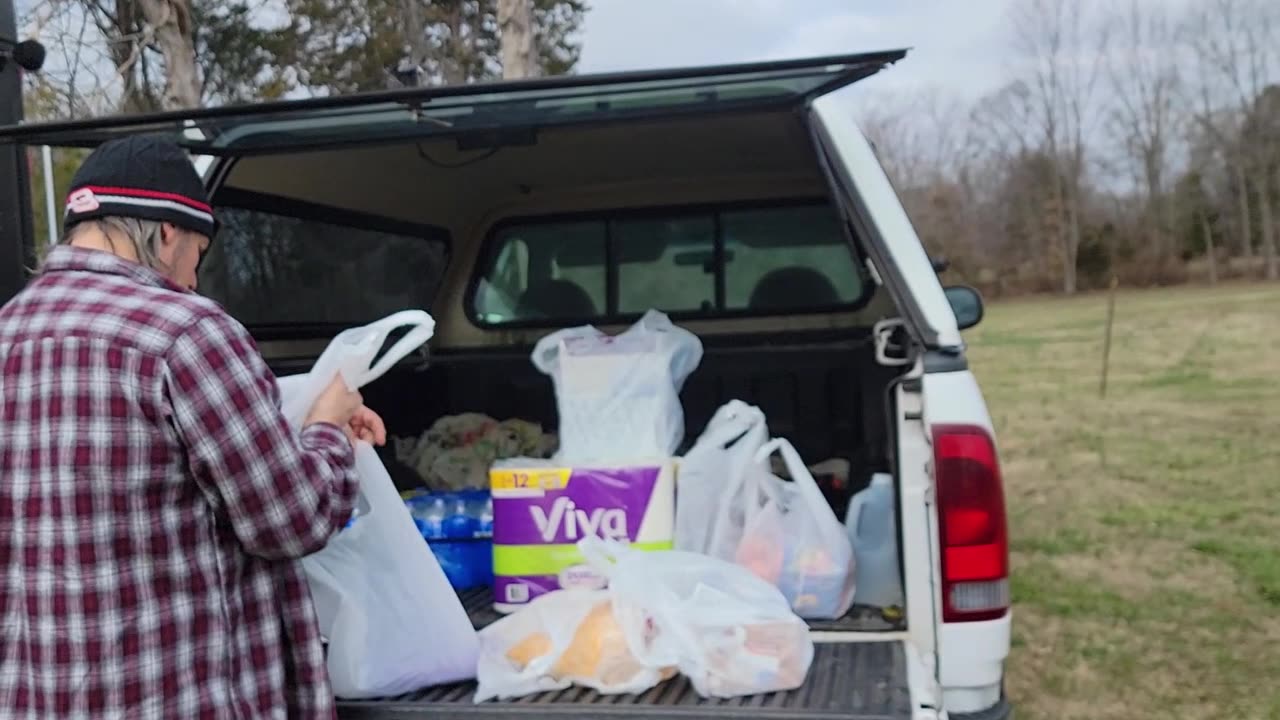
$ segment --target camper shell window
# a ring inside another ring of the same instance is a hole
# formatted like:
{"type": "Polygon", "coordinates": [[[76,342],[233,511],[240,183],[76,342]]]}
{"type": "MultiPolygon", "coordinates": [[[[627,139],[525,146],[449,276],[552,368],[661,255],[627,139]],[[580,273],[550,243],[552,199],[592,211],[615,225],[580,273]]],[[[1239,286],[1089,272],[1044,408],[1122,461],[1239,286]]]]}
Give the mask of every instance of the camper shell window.
{"type": "Polygon", "coordinates": [[[780,204],[651,209],[510,221],[497,226],[490,234],[468,304],[473,321],[484,326],[561,325],[582,322],[627,321],[654,307],[682,319],[847,311],[863,306],[872,289],[862,269],[863,263],[848,239],[837,211],[824,200],[780,204]]]}

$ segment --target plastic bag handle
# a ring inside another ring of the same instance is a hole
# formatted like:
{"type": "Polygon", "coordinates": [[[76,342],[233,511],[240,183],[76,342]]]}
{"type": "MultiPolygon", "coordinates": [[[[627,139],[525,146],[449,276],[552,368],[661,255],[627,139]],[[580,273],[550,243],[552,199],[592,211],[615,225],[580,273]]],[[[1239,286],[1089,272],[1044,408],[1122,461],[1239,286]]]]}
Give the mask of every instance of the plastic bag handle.
{"type": "MultiPolygon", "coordinates": [[[[767,422],[763,412],[757,407],[736,399],[721,407],[710,420],[703,436],[715,446],[722,447],[736,439],[740,443],[753,443],[757,438],[763,441],[767,436],[767,422]]],[[[730,466],[729,480],[723,489],[723,497],[732,497],[754,490],[754,484],[748,476],[753,472],[752,462],[749,458],[745,466],[730,466]]],[[[710,524],[705,537],[715,538],[722,532],[721,528],[727,526],[730,509],[729,503],[720,503],[719,508],[710,519],[710,524]]],[[[753,517],[753,503],[748,503],[744,517],[753,517]]]]}
{"type": "Polygon", "coordinates": [[[360,386],[370,383],[382,376],[401,360],[431,339],[434,334],[435,322],[429,314],[420,310],[406,310],[394,314],[364,327],[380,333],[377,348],[382,347],[390,333],[403,326],[412,326],[411,330],[391,347],[375,365],[362,375],[359,381],[360,386]]]}
{"type": "Polygon", "coordinates": [[[370,324],[346,330],[336,336],[313,366],[311,373],[319,377],[330,377],[334,374],[340,374],[350,390],[356,390],[381,376],[393,365],[429,339],[434,332],[434,320],[424,311],[411,310],[399,312],[370,324]],[[395,344],[377,365],[371,367],[372,361],[391,333],[397,329],[406,326],[413,326],[413,330],[395,344]]]}
{"type": "MultiPolygon", "coordinates": [[[[647,334],[666,334],[672,338],[668,347],[670,367],[673,380],[679,390],[685,379],[698,367],[703,355],[703,347],[701,341],[694,333],[674,325],[665,313],[650,309],[638,321],[615,337],[619,338],[647,334]]],[[[554,332],[542,338],[537,342],[531,355],[531,361],[538,370],[545,374],[552,374],[557,366],[561,344],[564,340],[580,338],[609,337],[606,333],[591,325],[583,325],[554,332]]]]}
{"type": "Polygon", "coordinates": [[[531,361],[538,370],[544,374],[553,374],[558,361],[560,348],[562,341],[573,338],[599,336],[604,335],[600,331],[589,325],[560,330],[545,336],[537,342],[531,355],[531,361]]]}
{"type": "Polygon", "coordinates": [[[670,370],[677,387],[681,387],[684,380],[698,367],[703,355],[703,347],[701,341],[694,333],[675,325],[667,314],[651,308],[643,315],[641,319],[631,330],[641,330],[653,333],[668,334],[672,339],[673,349],[670,356],[670,370]]]}
{"type": "Polygon", "coordinates": [[[763,463],[775,452],[779,452],[783,458],[792,481],[811,508],[821,516],[824,511],[834,519],[834,515],[831,511],[815,479],[792,444],[784,438],[774,438],[759,449],[755,457],[757,463],[763,463]]]}
{"type": "Polygon", "coordinates": [[[732,400],[715,413],[707,425],[706,436],[713,446],[723,447],[732,440],[743,436],[755,429],[764,427],[766,420],[763,412],[756,407],[739,400],[732,400]]]}

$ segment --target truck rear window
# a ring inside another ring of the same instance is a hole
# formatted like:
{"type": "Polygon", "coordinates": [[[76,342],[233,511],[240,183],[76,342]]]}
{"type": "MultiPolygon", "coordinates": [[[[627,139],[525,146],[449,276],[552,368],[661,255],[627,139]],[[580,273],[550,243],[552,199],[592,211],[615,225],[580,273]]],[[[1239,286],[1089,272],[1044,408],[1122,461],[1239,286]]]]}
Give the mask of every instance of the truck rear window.
{"type": "Polygon", "coordinates": [[[712,317],[832,311],[857,307],[866,300],[868,286],[858,256],[847,239],[836,211],[825,201],[801,204],[687,208],[604,213],[513,222],[501,225],[491,234],[471,300],[472,318],[481,325],[548,324],[626,319],[653,308],[681,317],[712,317]]]}
{"type": "Polygon", "coordinates": [[[216,194],[215,211],[222,226],[199,270],[199,292],[221,303],[231,315],[251,329],[295,329],[312,326],[346,326],[364,324],[402,309],[428,309],[442,279],[448,256],[448,234],[442,229],[392,221],[268,195],[227,189],[216,194]]]}

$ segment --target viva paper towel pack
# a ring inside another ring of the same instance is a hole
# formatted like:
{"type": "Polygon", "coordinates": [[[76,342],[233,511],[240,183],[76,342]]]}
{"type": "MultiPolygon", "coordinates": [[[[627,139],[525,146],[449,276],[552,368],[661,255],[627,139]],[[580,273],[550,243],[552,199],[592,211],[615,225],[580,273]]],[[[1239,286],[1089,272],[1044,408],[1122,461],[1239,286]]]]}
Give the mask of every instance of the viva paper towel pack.
{"type": "Polygon", "coordinates": [[[540,466],[537,461],[527,460],[496,463],[490,474],[493,510],[494,608],[501,612],[512,612],[540,595],[561,588],[603,588],[607,582],[587,566],[575,543],[589,535],[621,541],[643,550],[671,550],[674,543],[675,462],[669,459],[617,468],[540,466]]]}

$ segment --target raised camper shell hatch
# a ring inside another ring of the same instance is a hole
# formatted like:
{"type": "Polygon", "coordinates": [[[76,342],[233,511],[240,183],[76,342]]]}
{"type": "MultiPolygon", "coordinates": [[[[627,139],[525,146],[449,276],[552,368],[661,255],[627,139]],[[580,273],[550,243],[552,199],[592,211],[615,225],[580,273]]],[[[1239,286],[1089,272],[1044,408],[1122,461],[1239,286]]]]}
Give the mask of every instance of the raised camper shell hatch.
{"type": "Polygon", "coordinates": [[[171,133],[195,155],[211,160],[451,137],[462,151],[536,143],[539,129],[641,122],[648,120],[787,110],[808,113],[815,142],[820,147],[835,197],[866,247],[870,260],[919,341],[924,347],[956,354],[963,347],[951,308],[934,276],[932,266],[868,143],[858,130],[846,106],[830,102],[831,93],[873,75],[906,56],[906,49],[732,65],[546,78],[440,87],[407,88],[342,96],[0,127],[0,142],[90,148],[114,137],[143,133],[171,133]],[[856,167],[859,183],[854,193],[848,172],[856,167]]]}
{"type": "Polygon", "coordinates": [[[340,96],[26,125],[0,128],[0,141],[90,148],[116,136],[151,132],[173,133],[195,154],[237,156],[318,149],[354,143],[389,142],[455,135],[469,144],[492,146],[525,138],[520,132],[556,125],[643,120],[647,117],[758,110],[799,105],[870,76],[906,55],[905,49],[843,56],[714,67],[557,77],[439,87],[406,88],[340,96]]]}

